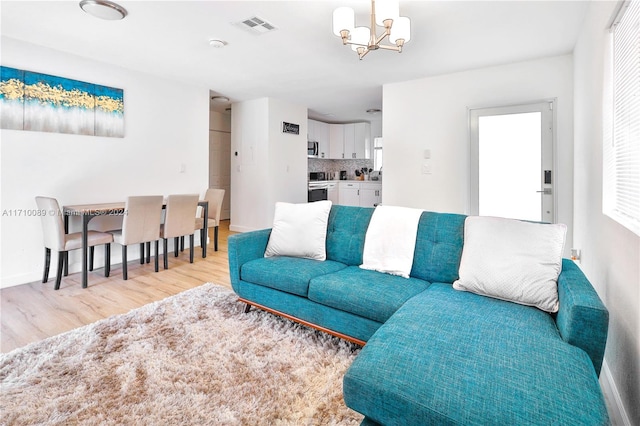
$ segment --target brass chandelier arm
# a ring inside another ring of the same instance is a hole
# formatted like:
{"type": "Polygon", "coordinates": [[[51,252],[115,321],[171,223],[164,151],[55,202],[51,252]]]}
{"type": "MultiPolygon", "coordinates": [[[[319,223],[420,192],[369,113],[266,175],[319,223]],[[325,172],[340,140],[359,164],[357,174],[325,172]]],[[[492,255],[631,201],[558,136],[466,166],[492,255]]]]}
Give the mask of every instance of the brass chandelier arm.
{"type": "Polygon", "coordinates": [[[401,51],[401,46],[391,45],[379,45],[378,47],[381,49],[396,51],[401,51]]]}
{"type": "Polygon", "coordinates": [[[390,35],[390,31],[391,27],[387,28],[384,33],[380,35],[381,36],[376,39],[375,38],[375,33],[372,33],[372,38],[374,46],[375,45],[379,45],[384,39],[390,35]]]}
{"type": "Polygon", "coordinates": [[[357,52],[358,54],[359,59],[362,60],[366,54],[370,52],[370,49],[366,48],[359,48],[357,52]]]}

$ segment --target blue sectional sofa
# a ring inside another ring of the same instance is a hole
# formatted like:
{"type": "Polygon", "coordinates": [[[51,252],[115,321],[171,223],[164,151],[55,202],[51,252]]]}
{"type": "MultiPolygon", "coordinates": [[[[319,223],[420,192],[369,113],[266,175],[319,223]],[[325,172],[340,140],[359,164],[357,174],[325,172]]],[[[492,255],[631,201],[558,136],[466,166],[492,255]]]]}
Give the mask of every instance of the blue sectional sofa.
{"type": "Polygon", "coordinates": [[[229,236],[228,244],[231,284],[241,301],[300,322],[360,344],[366,344],[344,377],[343,388],[346,405],[366,416],[362,424],[405,425],[445,424],[474,425],[565,424],[600,425],[610,423],[598,381],[607,336],[608,313],[591,284],[573,262],[564,258],[558,282],[559,312],[551,315],[536,308],[456,290],[451,285],[457,279],[464,240],[464,215],[425,212],[420,216],[412,270],[409,279],[360,268],[366,231],[374,209],[333,205],[329,216],[325,261],[288,257],[263,257],[271,230],[262,230],[229,236]]]}

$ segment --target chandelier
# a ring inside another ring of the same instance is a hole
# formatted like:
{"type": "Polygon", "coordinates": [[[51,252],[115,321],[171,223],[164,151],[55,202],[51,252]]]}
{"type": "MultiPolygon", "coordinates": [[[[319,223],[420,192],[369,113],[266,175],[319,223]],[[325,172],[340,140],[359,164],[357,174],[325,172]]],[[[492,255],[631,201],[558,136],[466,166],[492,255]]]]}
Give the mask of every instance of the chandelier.
{"type": "Polygon", "coordinates": [[[349,45],[358,54],[360,61],[369,51],[381,49],[402,52],[403,45],[410,40],[410,18],[399,16],[399,0],[371,0],[371,28],[363,26],[356,27],[354,9],[347,7],[339,7],[333,11],[333,33],[342,38],[343,45],[349,45]],[[385,29],[380,36],[377,35],[376,25],[381,26],[385,29]],[[380,44],[387,38],[391,44],[380,44]]]}

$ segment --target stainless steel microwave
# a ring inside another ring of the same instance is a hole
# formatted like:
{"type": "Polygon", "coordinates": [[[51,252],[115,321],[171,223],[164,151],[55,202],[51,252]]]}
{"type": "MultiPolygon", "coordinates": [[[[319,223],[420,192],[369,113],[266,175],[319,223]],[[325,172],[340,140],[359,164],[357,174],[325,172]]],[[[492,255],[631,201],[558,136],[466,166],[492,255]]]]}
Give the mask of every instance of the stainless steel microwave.
{"type": "Polygon", "coordinates": [[[314,142],[310,141],[308,143],[308,157],[316,157],[318,156],[319,146],[318,142],[314,142]]]}

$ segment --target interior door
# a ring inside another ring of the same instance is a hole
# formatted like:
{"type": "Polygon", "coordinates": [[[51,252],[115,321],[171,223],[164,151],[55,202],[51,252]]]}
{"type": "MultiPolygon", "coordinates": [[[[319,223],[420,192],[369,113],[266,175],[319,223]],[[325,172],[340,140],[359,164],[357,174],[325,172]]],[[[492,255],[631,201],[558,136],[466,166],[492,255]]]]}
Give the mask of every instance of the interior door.
{"type": "Polygon", "coordinates": [[[215,131],[211,130],[209,137],[209,188],[225,189],[225,195],[223,201],[221,212],[221,219],[225,220],[230,218],[231,179],[231,136],[229,132],[215,131]]]}
{"type": "Polygon", "coordinates": [[[520,105],[469,110],[471,175],[470,202],[471,214],[475,215],[504,217],[553,223],[556,219],[555,206],[555,180],[553,146],[554,100],[540,102],[520,105]]]}

